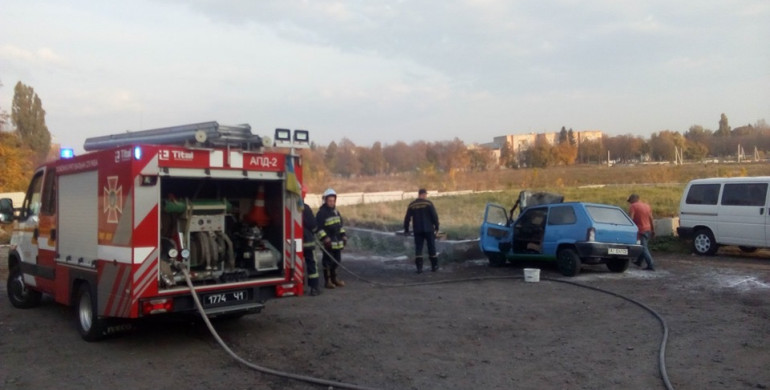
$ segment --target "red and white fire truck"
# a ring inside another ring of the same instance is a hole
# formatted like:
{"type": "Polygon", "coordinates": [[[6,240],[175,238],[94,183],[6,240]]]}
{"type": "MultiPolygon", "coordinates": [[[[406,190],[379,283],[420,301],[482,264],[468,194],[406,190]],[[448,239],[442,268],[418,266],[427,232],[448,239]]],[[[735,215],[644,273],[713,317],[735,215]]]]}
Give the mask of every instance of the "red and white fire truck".
{"type": "Polygon", "coordinates": [[[75,308],[77,326],[84,340],[97,340],[129,320],[169,314],[195,313],[196,307],[182,269],[186,269],[208,316],[237,316],[260,311],[268,298],[303,294],[304,262],[302,255],[301,196],[302,167],[297,148],[308,147],[308,131],[276,129],[275,139],[253,135],[249,125],[225,126],[210,122],[86,139],[85,154],[46,163],[35,171],[24,201],[15,213],[10,199],[0,200],[1,220],[13,220],[14,226],[8,260],[9,272],[7,290],[11,303],[19,309],[37,306],[43,294],[51,295],[55,301],[75,308]]]}

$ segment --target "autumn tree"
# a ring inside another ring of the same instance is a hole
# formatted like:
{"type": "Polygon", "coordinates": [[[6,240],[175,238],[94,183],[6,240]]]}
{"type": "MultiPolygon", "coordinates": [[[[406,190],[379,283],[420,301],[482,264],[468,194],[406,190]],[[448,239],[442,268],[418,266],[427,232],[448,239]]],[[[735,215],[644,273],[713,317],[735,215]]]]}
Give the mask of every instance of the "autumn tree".
{"type": "Polygon", "coordinates": [[[361,166],[361,173],[364,175],[376,175],[384,173],[386,170],[386,162],[381,144],[379,141],[374,143],[371,148],[359,148],[359,155],[361,166]]]}
{"type": "Polygon", "coordinates": [[[392,145],[387,145],[383,147],[383,154],[387,168],[387,172],[391,173],[406,172],[413,170],[417,166],[415,162],[416,158],[413,154],[412,150],[409,145],[402,141],[399,141],[392,145]]]}
{"type": "Polygon", "coordinates": [[[491,167],[495,165],[494,157],[491,151],[487,149],[483,148],[476,148],[468,150],[469,162],[470,166],[469,167],[471,171],[485,171],[491,167]]]}
{"type": "Polygon", "coordinates": [[[303,177],[303,184],[305,185],[308,192],[319,192],[323,190],[322,186],[328,181],[329,176],[329,172],[324,160],[324,153],[326,149],[311,142],[310,148],[306,149],[300,149],[300,153],[302,157],[303,177]]]}
{"type": "Polygon", "coordinates": [[[323,160],[330,172],[334,172],[336,167],[338,146],[336,142],[332,141],[326,148],[324,152],[324,160],[323,160]]]}
{"type": "Polygon", "coordinates": [[[45,111],[43,110],[41,100],[32,87],[27,86],[20,82],[15,85],[12,108],[11,119],[15,127],[21,138],[23,144],[30,148],[33,152],[37,162],[41,162],[45,160],[50,150],[51,144],[51,136],[45,122],[45,111]]]}
{"type": "Polygon", "coordinates": [[[607,137],[605,141],[605,145],[610,154],[611,158],[626,163],[635,160],[641,160],[642,148],[644,144],[644,139],[628,134],[611,137],[607,137]]]}
{"type": "Polygon", "coordinates": [[[340,143],[336,155],[336,165],[333,172],[344,177],[350,177],[360,175],[361,163],[358,156],[358,150],[355,144],[349,139],[343,138],[340,143]]]}
{"type": "Polygon", "coordinates": [[[34,166],[32,162],[28,157],[31,152],[28,148],[21,144],[20,140],[15,133],[0,131],[0,192],[5,192],[24,191],[33,172],[34,166]]]}
{"type": "Polygon", "coordinates": [[[563,125],[559,133],[558,143],[559,145],[564,144],[569,142],[568,133],[565,127],[563,125]]]}
{"type": "Polygon", "coordinates": [[[528,166],[536,168],[542,168],[550,166],[555,163],[553,148],[547,140],[538,137],[534,146],[529,148],[523,153],[528,166]]]}
{"type": "Polygon", "coordinates": [[[727,137],[731,135],[731,130],[729,125],[727,116],[723,113],[722,113],[720,117],[718,130],[715,133],[716,136],[725,137],[727,137]]]}
{"type": "Polygon", "coordinates": [[[571,129],[569,133],[563,125],[559,133],[558,144],[552,147],[552,151],[554,159],[554,163],[561,165],[570,165],[574,164],[577,157],[578,151],[577,146],[573,143],[570,142],[570,134],[572,134],[571,129]]]}
{"type": "Polygon", "coordinates": [[[577,146],[577,142],[575,134],[572,128],[571,127],[568,131],[568,137],[569,143],[570,145],[577,146]]]}
{"type": "Polygon", "coordinates": [[[692,141],[698,143],[706,144],[712,135],[712,131],[705,129],[700,125],[694,125],[689,128],[687,132],[685,132],[684,136],[687,140],[692,141]]]}
{"type": "Polygon", "coordinates": [[[709,150],[707,146],[703,143],[694,141],[687,140],[685,146],[683,154],[683,158],[686,160],[690,160],[701,161],[708,155],[709,150]]]}
{"type": "Polygon", "coordinates": [[[439,171],[448,172],[466,170],[470,163],[470,159],[468,155],[466,146],[458,137],[451,141],[444,141],[436,142],[431,144],[426,155],[430,161],[433,158],[439,171]]]}
{"type": "Polygon", "coordinates": [[[0,107],[0,192],[12,192],[25,190],[30,176],[32,175],[34,166],[33,162],[29,157],[32,153],[27,147],[23,145],[17,132],[11,132],[5,131],[10,117],[8,113],[0,107]]]}
{"type": "Polygon", "coordinates": [[[652,133],[649,143],[651,151],[651,156],[654,160],[661,161],[671,161],[675,160],[675,153],[677,148],[684,150],[684,145],[685,143],[684,138],[680,133],[667,130],[665,130],[658,133],[652,133]]]}
{"type": "Polygon", "coordinates": [[[599,163],[606,157],[606,152],[603,147],[602,140],[596,139],[594,140],[587,140],[581,142],[578,148],[578,158],[581,163],[599,163]]]}
{"type": "Polygon", "coordinates": [[[517,157],[510,142],[506,141],[504,145],[500,148],[500,155],[499,164],[507,168],[517,168],[518,166],[517,157]]]}
{"type": "Polygon", "coordinates": [[[555,163],[561,165],[573,165],[577,158],[578,150],[577,146],[570,145],[568,140],[564,142],[552,147],[552,152],[554,156],[555,163]]]}
{"type": "MultiPolygon", "coordinates": [[[[0,107],[0,132],[5,130],[5,126],[8,124],[9,118],[9,114],[5,110],[0,107]]],[[[0,87],[1,89],[3,85],[1,81],[0,80],[0,87]]]]}

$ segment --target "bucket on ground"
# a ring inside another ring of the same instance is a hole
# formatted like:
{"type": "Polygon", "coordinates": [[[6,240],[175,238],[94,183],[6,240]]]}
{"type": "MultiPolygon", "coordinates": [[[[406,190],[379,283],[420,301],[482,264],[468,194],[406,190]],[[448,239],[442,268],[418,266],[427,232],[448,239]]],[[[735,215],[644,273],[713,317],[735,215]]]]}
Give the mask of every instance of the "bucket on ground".
{"type": "Polygon", "coordinates": [[[540,278],[540,269],[534,268],[525,268],[524,271],[524,278],[525,282],[538,282],[540,278]]]}

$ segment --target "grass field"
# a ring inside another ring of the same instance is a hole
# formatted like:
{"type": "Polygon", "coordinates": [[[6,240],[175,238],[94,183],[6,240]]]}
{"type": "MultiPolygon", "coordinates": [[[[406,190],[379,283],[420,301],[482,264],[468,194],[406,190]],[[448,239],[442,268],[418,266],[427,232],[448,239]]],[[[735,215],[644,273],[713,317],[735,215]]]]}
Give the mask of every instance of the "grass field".
{"type": "MultiPolygon", "coordinates": [[[[437,209],[441,223],[441,230],[447,233],[447,239],[470,239],[477,238],[486,203],[493,202],[508,208],[513,206],[521,189],[555,192],[565,195],[565,201],[581,201],[611,204],[627,209],[626,199],[630,193],[638,193],[642,200],[650,204],[656,218],[676,216],[683,188],[689,180],[703,177],[770,176],[770,164],[695,164],[681,166],[665,165],[616,166],[612,167],[594,166],[563,167],[540,169],[502,170],[486,172],[447,174],[444,179],[422,177],[418,175],[385,176],[374,178],[336,179],[330,184],[339,192],[370,192],[394,190],[415,191],[420,187],[441,191],[458,190],[485,191],[469,195],[438,197],[431,198],[437,209]]],[[[403,201],[340,207],[341,211],[348,225],[391,231],[402,230],[404,214],[409,201],[403,201]]]]}

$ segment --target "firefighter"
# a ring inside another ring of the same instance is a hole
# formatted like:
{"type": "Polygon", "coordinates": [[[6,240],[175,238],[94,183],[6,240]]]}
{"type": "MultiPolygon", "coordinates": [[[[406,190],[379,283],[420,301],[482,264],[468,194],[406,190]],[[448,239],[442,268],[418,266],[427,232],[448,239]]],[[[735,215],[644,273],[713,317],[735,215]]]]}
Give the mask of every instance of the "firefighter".
{"type": "Polygon", "coordinates": [[[325,250],[323,251],[322,264],[324,269],[325,287],[331,289],[338,287],[342,287],[346,284],[340,279],[337,274],[338,263],[341,262],[341,252],[346,243],[347,239],[341,215],[336,208],[337,193],[330,188],[323,193],[322,198],[323,203],[316,215],[316,221],[318,228],[317,237],[323,244],[325,250]]]}
{"type": "Polygon", "coordinates": [[[404,221],[404,234],[408,234],[410,222],[412,222],[415,246],[415,262],[417,274],[422,273],[423,267],[423,244],[427,242],[428,252],[431,265],[431,271],[434,272],[438,269],[438,262],[435,245],[435,239],[439,229],[439,219],[433,203],[427,199],[427,191],[424,189],[419,189],[418,194],[418,198],[411,202],[408,206],[404,221]]]}
{"type": "MultiPolygon", "coordinates": [[[[319,287],[319,274],[316,260],[314,256],[315,244],[315,237],[318,232],[316,220],[312,209],[308,204],[304,202],[303,210],[303,253],[306,265],[306,269],[311,296],[316,296],[322,293],[319,287]]],[[[304,201],[307,191],[306,187],[302,185],[302,199],[304,201]]]]}

